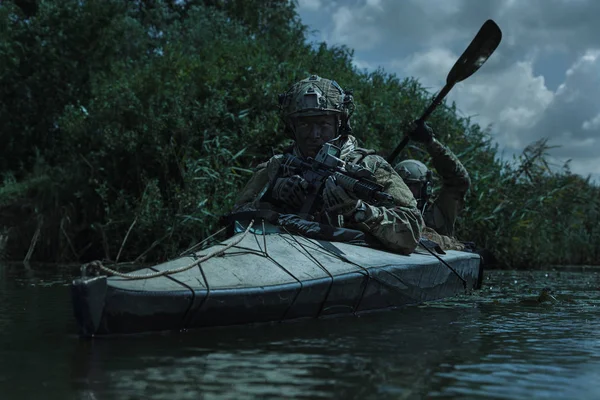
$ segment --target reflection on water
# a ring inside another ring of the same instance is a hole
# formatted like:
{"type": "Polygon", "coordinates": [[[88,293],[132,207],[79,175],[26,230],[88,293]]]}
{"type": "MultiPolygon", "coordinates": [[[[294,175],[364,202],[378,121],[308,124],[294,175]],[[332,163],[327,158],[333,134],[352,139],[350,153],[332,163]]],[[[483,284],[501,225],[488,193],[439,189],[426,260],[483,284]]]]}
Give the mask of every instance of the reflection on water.
{"type": "Polygon", "coordinates": [[[483,397],[520,399],[543,398],[600,399],[600,325],[598,311],[600,284],[600,273],[489,272],[482,292],[448,301],[353,317],[332,318],[262,326],[221,328],[182,333],[145,335],[89,340],[78,340],[69,302],[68,283],[76,270],[50,268],[24,269],[22,265],[0,266],[0,391],[3,399],[55,398],[60,399],[123,399],[146,398],[158,399],[331,398],[479,398],[483,397]],[[551,287],[558,302],[536,303],[537,294],[544,287],[551,287]]]}

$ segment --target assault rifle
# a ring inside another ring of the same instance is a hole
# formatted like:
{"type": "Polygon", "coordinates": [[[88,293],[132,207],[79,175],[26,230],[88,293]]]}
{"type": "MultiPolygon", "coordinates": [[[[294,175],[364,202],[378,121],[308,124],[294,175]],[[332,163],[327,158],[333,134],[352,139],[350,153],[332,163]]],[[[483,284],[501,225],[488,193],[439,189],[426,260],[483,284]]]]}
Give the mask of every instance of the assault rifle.
{"type": "Polygon", "coordinates": [[[384,187],[374,181],[373,172],[359,165],[347,163],[340,158],[341,149],[329,143],[325,143],[314,158],[308,158],[306,161],[287,153],[280,166],[280,174],[285,176],[298,175],[302,176],[309,183],[307,200],[300,211],[300,215],[305,218],[312,215],[321,201],[321,195],[325,182],[329,176],[333,176],[337,184],[344,188],[348,193],[370,204],[393,201],[393,197],[384,191],[384,187]]]}

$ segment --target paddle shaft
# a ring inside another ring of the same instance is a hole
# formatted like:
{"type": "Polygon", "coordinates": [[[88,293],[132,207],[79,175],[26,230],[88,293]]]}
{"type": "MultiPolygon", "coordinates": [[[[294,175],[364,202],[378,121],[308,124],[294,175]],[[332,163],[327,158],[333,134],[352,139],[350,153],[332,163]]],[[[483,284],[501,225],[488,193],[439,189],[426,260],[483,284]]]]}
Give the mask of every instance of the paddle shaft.
{"type": "MultiPolygon", "coordinates": [[[[433,101],[421,117],[416,122],[422,124],[437,107],[455,84],[467,78],[479,69],[494,51],[500,42],[502,37],[502,33],[500,29],[494,21],[489,18],[482,26],[475,37],[453,66],[448,75],[446,80],[446,84],[433,101]]],[[[409,132],[386,160],[391,164],[405,146],[410,141],[409,132]]]]}
{"type": "MultiPolygon", "coordinates": [[[[442,89],[435,98],[430,105],[425,111],[421,117],[417,121],[417,123],[424,123],[430,115],[439,105],[455,84],[455,82],[448,82],[442,89]]],[[[402,140],[390,155],[387,161],[391,164],[398,155],[408,143],[410,139],[409,135],[405,134],[404,138],[402,140]]]]}

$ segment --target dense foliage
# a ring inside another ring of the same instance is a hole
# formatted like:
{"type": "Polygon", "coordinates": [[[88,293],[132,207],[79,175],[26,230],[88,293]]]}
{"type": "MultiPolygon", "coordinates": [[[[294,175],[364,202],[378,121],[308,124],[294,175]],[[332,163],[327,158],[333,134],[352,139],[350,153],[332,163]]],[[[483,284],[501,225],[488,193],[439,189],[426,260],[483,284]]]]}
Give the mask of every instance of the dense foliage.
{"type": "MultiPolygon", "coordinates": [[[[235,196],[251,174],[251,168],[287,144],[276,105],[277,95],[292,83],[312,73],[334,78],[344,87],[353,89],[358,107],[352,125],[362,145],[380,150],[394,148],[407,124],[424,109],[431,96],[413,79],[402,80],[382,70],[363,72],[353,67],[351,49],[306,43],[306,27],[301,24],[292,2],[281,0],[135,0],[35,0],[29,1],[5,1],[0,4],[0,157],[0,229],[10,258],[53,261],[114,260],[136,259],[154,261],[171,257],[218,229],[218,218],[232,206],[235,196]]],[[[460,225],[460,238],[473,240],[493,251],[502,265],[534,267],[549,263],[596,263],[600,234],[598,188],[567,169],[552,173],[544,161],[545,142],[530,146],[516,165],[499,161],[490,133],[457,114],[454,104],[436,110],[431,120],[441,140],[458,153],[471,173],[473,184],[460,225]]],[[[404,154],[426,159],[426,155],[413,147],[404,154]]]]}

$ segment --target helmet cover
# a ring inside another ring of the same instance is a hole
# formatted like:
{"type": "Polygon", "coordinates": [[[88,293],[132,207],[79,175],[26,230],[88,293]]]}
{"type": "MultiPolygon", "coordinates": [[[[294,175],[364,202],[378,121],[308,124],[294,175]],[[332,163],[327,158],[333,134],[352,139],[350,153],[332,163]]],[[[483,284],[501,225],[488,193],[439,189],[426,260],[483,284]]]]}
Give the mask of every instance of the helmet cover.
{"type": "Polygon", "coordinates": [[[347,112],[345,102],[346,95],[343,90],[335,81],[323,78],[316,75],[311,76],[296,83],[285,93],[280,96],[280,106],[286,118],[304,116],[327,115],[338,115],[347,112]]]}
{"type": "Polygon", "coordinates": [[[427,178],[428,169],[425,164],[419,161],[410,159],[408,160],[404,160],[396,165],[394,168],[406,183],[421,183],[426,182],[427,178]]]}

